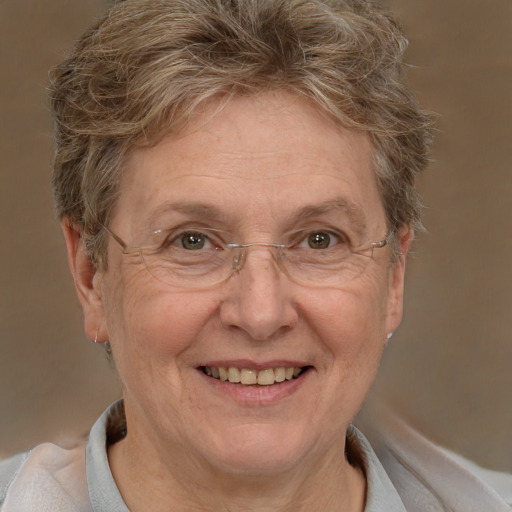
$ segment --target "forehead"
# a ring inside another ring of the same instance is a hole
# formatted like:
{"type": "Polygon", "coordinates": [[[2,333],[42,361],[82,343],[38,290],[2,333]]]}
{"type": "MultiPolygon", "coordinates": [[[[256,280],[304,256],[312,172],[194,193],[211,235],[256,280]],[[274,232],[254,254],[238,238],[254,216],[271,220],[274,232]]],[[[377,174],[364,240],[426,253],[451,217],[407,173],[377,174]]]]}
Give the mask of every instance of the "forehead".
{"type": "Polygon", "coordinates": [[[366,134],[339,126],[310,101],[285,93],[266,93],[255,96],[231,98],[227,103],[210,103],[198,112],[185,133],[178,137],[169,137],[153,147],[135,150],[130,157],[121,183],[119,200],[114,218],[127,223],[151,224],[170,214],[204,213],[207,218],[213,214],[228,221],[235,216],[240,223],[245,219],[260,225],[283,218],[292,218],[298,211],[324,213],[330,209],[343,209],[364,224],[382,224],[384,216],[373,170],[372,147],[366,134]]]}

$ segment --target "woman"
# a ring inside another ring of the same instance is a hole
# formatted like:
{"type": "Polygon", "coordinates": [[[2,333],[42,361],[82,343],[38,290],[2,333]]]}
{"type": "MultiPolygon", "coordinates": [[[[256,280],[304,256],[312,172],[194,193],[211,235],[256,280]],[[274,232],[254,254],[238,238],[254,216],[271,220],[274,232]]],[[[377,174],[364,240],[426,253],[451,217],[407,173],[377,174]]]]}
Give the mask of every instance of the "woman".
{"type": "Polygon", "coordinates": [[[505,499],[484,481],[500,482],[497,475],[485,473],[437,449],[398,423],[371,433],[375,447],[351,423],[363,403],[376,374],[382,350],[401,320],[405,258],[415,230],[420,226],[420,204],[413,184],[426,163],[430,121],[403,81],[401,58],[406,41],[389,15],[372,3],[310,0],[124,0],[81,38],[71,56],[52,75],[51,99],[56,123],[55,195],[87,335],[110,350],[122,381],[123,401],[112,406],[94,425],[87,443],[69,451],[47,444],[7,461],[0,469],[2,510],[91,510],[96,511],[183,510],[316,510],[320,511],[511,510],[505,499]]]}

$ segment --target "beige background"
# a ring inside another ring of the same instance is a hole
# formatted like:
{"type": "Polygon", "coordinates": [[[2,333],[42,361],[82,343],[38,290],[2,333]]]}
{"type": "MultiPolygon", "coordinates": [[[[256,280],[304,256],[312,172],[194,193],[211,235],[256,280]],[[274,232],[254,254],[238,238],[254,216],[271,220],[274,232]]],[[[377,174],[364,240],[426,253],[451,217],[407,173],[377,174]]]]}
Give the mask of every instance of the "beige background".
{"type": "MultiPolygon", "coordinates": [[[[429,233],[420,235],[409,270],[405,318],[386,353],[376,390],[386,395],[407,418],[431,437],[491,467],[512,471],[512,279],[512,172],[511,130],[512,108],[512,0],[388,0],[388,4],[399,14],[411,41],[411,79],[426,107],[440,114],[433,164],[419,184],[427,207],[425,221],[429,233]]],[[[72,42],[103,8],[101,0],[5,0],[0,3],[0,131],[1,178],[0,217],[0,452],[5,454],[27,448],[42,440],[68,438],[86,431],[105,406],[119,395],[119,386],[100,349],[86,340],[82,331],[80,311],[66,267],[64,249],[58,224],[53,218],[49,179],[52,153],[51,126],[45,99],[46,71],[66,54],[72,42]]]]}

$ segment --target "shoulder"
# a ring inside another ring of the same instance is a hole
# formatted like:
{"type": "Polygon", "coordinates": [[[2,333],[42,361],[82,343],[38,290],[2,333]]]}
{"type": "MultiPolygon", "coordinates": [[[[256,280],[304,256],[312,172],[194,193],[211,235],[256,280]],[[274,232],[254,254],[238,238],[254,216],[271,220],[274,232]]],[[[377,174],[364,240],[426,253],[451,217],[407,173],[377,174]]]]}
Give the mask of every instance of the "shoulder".
{"type": "Polygon", "coordinates": [[[24,453],[21,453],[5,460],[0,461],[0,506],[4,503],[7,492],[9,488],[29,454],[28,451],[24,453]]]}
{"type": "Polygon", "coordinates": [[[85,444],[81,444],[72,449],[65,449],[50,443],[46,443],[38,446],[29,452],[16,455],[0,463],[0,504],[2,512],[22,510],[26,512],[51,510],[56,512],[63,511],[89,511],[85,464],[85,444]]]}
{"type": "Polygon", "coordinates": [[[455,512],[479,512],[486,510],[497,512],[510,512],[512,508],[512,475],[488,470],[462,457],[431,442],[387,410],[381,408],[373,409],[365,412],[359,419],[358,426],[363,431],[383,468],[399,494],[407,511],[426,510],[451,510],[455,512]]]}
{"type": "Polygon", "coordinates": [[[493,489],[512,507],[512,474],[492,470],[484,468],[454,452],[441,448],[449,458],[466,470],[477,477],[483,482],[493,489]]]}

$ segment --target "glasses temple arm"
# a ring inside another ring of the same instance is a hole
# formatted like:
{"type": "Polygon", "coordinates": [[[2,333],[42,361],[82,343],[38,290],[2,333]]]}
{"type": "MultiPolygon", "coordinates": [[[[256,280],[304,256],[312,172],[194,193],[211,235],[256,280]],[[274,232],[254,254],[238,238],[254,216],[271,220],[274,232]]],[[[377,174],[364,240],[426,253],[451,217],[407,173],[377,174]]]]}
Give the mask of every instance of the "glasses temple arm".
{"type": "Polygon", "coordinates": [[[109,233],[114,240],[114,241],[118,243],[125,252],[131,248],[117,235],[106,226],[105,225],[100,223],[101,227],[108,233],[109,233]]]}

